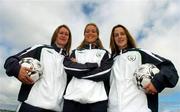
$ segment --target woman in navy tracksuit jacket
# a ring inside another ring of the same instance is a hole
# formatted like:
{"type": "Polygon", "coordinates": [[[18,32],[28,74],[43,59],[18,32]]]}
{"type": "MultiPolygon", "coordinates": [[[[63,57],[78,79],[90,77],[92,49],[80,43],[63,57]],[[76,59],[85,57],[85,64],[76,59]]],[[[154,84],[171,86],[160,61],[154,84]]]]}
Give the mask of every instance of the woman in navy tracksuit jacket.
{"type": "Polygon", "coordinates": [[[73,51],[69,59],[68,57],[64,59],[64,65],[68,78],[68,83],[64,97],[64,105],[63,112],[107,112],[107,105],[109,86],[109,77],[112,64],[112,61],[109,60],[109,53],[105,50],[104,50],[99,37],[99,31],[96,25],[92,23],[88,24],[87,24],[85,28],[84,35],[85,36],[84,40],[78,48],[74,50],[73,51]]]}
{"type": "Polygon", "coordinates": [[[36,45],[27,49],[26,49],[19,53],[13,56],[9,57],[6,61],[4,65],[4,67],[6,70],[7,75],[11,76],[15,76],[16,78],[22,82],[22,84],[19,92],[18,99],[21,102],[18,109],[16,110],[19,112],[41,112],[62,111],[63,99],[63,95],[66,85],[67,81],[67,77],[65,72],[63,68],[63,63],[64,57],[68,55],[69,53],[70,48],[71,44],[71,33],[69,28],[65,25],[60,25],[55,31],[52,37],[51,42],[51,46],[47,45],[36,45]],[[27,57],[31,57],[36,59],[40,61],[40,62],[43,67],[43,74],[41,78],[36,82],[33,82],[31,78],[27,75],[27,72],[31,72],[31,69],[23,67],[19,64],[19,62],[22,58],[26,58],[27,57]]]}
{"type": "Polygon", "coordinates": [[[114,63],[112,67],[110,82],[109,103],[108,112],[158,112],[158,93],[160,93],[164,88],[169,87],[174,87],[177,83],[178,79],[178,75],[176,70],[174,66],[171,61],[150,52],[141,49],[137,49],[134,40],[128,31],[124,26],[120,25],[116,25],[112,30],[111,35],[110,45],[112,53],[112,57],[114,58],[114,63]],[[146,93],[138,89],[137,85],[134,83],[133,79],[133,74],[135,70],[136,69],[142,64],[146,64],[144,63],[149,63],[153,64],[158,67],[160,71],[159,73],[155,75],[151,82],[146,85],[144,89],[148,92],[146,93]]]}

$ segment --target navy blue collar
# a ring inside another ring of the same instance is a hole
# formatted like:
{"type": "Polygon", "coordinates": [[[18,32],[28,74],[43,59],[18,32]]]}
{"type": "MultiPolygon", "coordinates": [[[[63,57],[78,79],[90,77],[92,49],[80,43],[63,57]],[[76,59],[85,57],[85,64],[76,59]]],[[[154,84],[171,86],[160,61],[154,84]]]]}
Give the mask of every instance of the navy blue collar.
{"type": "Polygon", "coordinates": [[[98,49],[99,47],[95,44],[84,44],[83,48],[86,49],[98,49]]]}
{"type": "Polygon", "coordinates": [[[52,46],[55,50],[56,51],[60,54],[66,56],[67,54],[66,50],[62,48],[59,48],[56,44],[52,44],[52,46]]]}
{"type": "Polygon", "coordinates": [[[112,53],[111,56],[113,58],[117,56],[127,52],[129,49],[132,49],[130,48],[123,48],[125,49],[121,49],[116,53],[112,53]]]}

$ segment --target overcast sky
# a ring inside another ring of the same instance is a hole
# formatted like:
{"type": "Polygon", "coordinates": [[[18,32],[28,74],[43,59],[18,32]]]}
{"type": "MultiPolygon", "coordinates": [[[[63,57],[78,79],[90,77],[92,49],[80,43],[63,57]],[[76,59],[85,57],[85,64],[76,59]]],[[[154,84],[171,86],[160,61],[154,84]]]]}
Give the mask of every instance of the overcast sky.
{"type": "MultiPolygon", "coordinates": [[[[8,108],[14,109],[17,104],[17,96],[19,89],[20,84],[17,79],[11,77],[7,77],[3,68],[4,60],[9,56],[19,52],[24,49],[33,45],[38,44],[49,44],[52,34],[58,25],[65,24],[70,27],[72,34],[72,49],[76,48],[79,45],[83,38],[83,32],[84,28],[87,23],[92,22],[96,23],[100,30],[100,37],[102,40],[105,48],[109,50],[109,40],[112,27],[118,24],[122,24],[128,28],[130,32],[135,38],[139,47],[150,51],[164,57],[169,59],[173,62],[179,73],[180,73],[180,53],[178,53],[180,48],[180,43],[178,39],[180,35],[180,30],[179,32],[180,24],[180,0],[0,0],[0,70],[0,108],[8,108]]],[[[160,112],[175,112],[180,111],[180,82],[176,87],[172,89],[167,89],[161,93],[160,100],[160,112]]]]}

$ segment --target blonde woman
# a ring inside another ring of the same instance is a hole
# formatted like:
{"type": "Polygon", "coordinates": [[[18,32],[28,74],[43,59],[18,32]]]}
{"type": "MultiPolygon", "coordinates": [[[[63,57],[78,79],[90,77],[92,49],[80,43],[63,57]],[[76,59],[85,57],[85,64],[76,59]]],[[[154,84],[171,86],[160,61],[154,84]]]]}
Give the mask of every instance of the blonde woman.
{"type": "Polygon", "coordinates": [[[103,47],[101,41],[99,37],[99,30],[95,23],[91,23],[86,25],[84,32],[84,39],[78,48],[74,50],[73,51],[70,57],[65,59],[64,62],[65,69],[69,80],[66,91],[64,97],[64,105],[63,112],[107,112],[107,105],[109,86],[109,77],[112,64],[112,63],[109,59],[109,54],[103,47]]]}

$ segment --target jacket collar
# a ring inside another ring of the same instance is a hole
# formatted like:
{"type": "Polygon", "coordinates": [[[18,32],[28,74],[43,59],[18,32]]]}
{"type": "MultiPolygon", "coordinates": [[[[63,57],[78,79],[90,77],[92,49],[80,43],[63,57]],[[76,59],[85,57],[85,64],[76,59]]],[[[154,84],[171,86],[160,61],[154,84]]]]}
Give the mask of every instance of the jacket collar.
{"type": "Polygon", "coordinates": [[[128,48],[123,48],[125,49],[120,49],[118,54],[120,55],[128,51],[128,48]]]}
{"type": "Polygon", "coordinates": [[[127,52],[130,48],[123,48],[125,49],[120,49],[117,53],[113,53],[112,52],[111,57],[114,58],[117,56],[127,52]]]}
{"type": "Polygon", "coordinates": [[[84,45],[84,49],[98,49],[98,46],[94,43],[92,44],[86,44],[84,45]]]}
{"type": "Polygon", "coordinates": [[[52,46],[55,50],[56,51],[60,54],[66,56],[67,54],[66,50],[62,48],[59,48],[56,44],[52,44],[52,46]]]}

